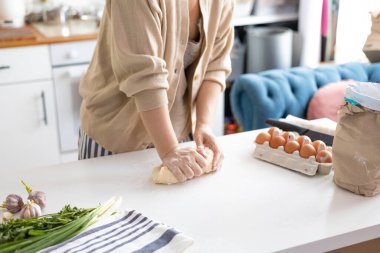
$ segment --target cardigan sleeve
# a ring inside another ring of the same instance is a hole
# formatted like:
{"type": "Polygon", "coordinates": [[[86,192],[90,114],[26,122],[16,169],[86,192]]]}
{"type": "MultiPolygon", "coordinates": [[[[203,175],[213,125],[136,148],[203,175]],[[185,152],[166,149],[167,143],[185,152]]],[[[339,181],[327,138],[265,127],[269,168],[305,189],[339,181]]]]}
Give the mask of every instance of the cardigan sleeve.
{"type": "Polygon", "coordinates": [[[164,58],[163,60],[164,48],[161,33],[161,14],[156,6],[152,6],[151,0],[113,0],[108,10],[111,21],[111,31],[107,31],[112,34],[111,45],[111,62],[115,77],[119,85],[119,89],[126,94],[126,96],[134,98],[138,111],[145,111],[157,108],[168,104],[167,90],[169,87],[168,80],[168,72],[164,58]]]}
{"type": "Polygon", "coordinates": [[[216,40],[213,47],[212,56],[208,66],[207,67],[204,80],[207,81],[212,81],[217,83],[221,85],[223,91],[226,86],[226,79],[231,72],[231,60],[230,56],[231,50],[233,46],[234,36],[234,28],[232,24],[234,4],[234,0],[224,0],[224,4],[221,18],[217,34],[216,40]]]}

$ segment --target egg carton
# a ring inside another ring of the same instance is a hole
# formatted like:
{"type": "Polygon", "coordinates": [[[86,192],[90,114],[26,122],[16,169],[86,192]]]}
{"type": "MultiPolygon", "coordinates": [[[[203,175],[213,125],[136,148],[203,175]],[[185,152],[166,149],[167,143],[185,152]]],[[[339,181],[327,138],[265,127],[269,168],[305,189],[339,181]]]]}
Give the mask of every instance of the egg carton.
{"type": "Polygon", "coordinates": [[[289,154],[285,152],[282,146],[276,149],[270,147],[268,142],[264,142],[263,144],[256,144],[256,148],[254,152],[254,157],[285,168],[299,172],[305,174],[309,176],[313,176],[317,173],[327,175],[331,172],[332,167],[332,163],[318,163],[313,155],[307,159],[303,158],[299,156],[299,151],[289,154]]]}

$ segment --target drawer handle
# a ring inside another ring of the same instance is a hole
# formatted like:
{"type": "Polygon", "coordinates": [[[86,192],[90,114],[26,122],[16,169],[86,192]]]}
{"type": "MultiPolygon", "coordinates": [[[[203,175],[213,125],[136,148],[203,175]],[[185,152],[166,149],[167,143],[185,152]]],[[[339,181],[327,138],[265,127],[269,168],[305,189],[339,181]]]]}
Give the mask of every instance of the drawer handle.
{"type": "Polygon", "coordinates": [[[44,114],[43,120],[46,126],[48,125],[48,120],[46,106],[45,92],[43,91],[42,90],[41,95],[43,110],[43,116],[44,114]]]}
{"type": "Polygon", "coordinates": [[[3,65],[5,66],[0,66],[0,70],[10,69],[10,66],[8,65],[3,65]]]}
{"type": "Polygon", "coordinates": [[[76,50],[72,50],[68,52],[66,56],[67,56],[67,59],[74,60],[78,58],[78,52],[76,50]]]}

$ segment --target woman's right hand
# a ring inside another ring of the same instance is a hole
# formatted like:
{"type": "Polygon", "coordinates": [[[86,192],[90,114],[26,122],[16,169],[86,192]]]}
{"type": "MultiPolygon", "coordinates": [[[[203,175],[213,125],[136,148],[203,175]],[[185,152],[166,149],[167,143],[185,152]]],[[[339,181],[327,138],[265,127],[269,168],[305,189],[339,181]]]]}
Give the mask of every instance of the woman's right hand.
{"type": "Polygon", "coordinates": [[[173,174],[179,182],[183,182],[194,177],[197,177],[203,174],[202,168],[206,167],[207,161],[205,157],[199,153],[198,153],[196,149],[192,148],[176,148],[164,156],[162,160],[164,166],[167,166],[168,168],[173,174]]]}

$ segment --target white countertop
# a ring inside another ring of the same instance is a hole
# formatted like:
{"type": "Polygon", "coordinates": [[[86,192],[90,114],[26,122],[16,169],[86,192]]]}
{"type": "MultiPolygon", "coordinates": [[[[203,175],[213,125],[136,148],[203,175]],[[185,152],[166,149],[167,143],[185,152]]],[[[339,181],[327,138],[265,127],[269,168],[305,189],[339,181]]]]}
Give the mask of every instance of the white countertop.
{"type": "Polygon", "coordinates": [[[33,23],[33,26],[46,37],[48,38],[65,37],[82,35],[93,34],[97,33],[99,28],[98,27],[96,21],[70,20],[65,24],[53,24],[37,23],[33,23]]]}
{"type": "Polygon", "coordinates": [[[159,160],[153,149],[48,167],[22,171],[2,169],[0,180],[0,198],[4,199],[8,193],[26,194],[19,180],[23,179],[36,190],[44,190],[48,195],[47,212],[56,212],[66,204],[75,205],[79,207],[93,207],[115,195],[123,196],[122,208],[138,210],[151,218],[174,227],[194,239],[195,244],[186,252],[322,252],[380,237],[380,197],[367,198],[355,195],[339,188],[332,181],[332,175],[310,177],[257,160],[252,156],[254,149],[253,141],[258,131],[254,131],[219,138],[225,153],[224,167],[216,173],[193,180],[180,185],[164,186],[154,185],[150,180],[152,168],[158,164],[159,160]]]}

